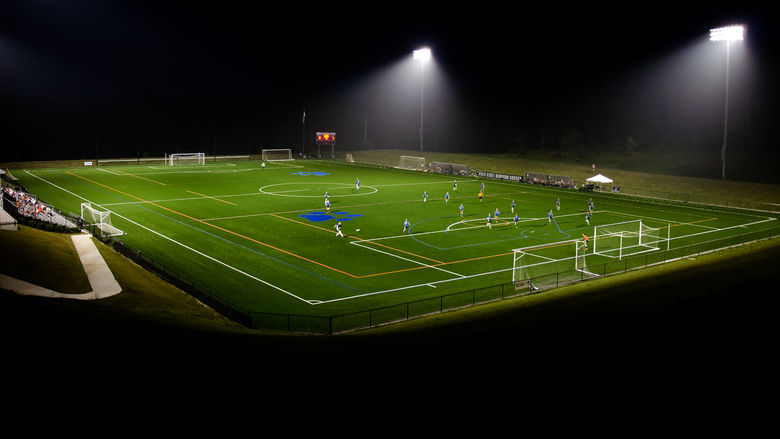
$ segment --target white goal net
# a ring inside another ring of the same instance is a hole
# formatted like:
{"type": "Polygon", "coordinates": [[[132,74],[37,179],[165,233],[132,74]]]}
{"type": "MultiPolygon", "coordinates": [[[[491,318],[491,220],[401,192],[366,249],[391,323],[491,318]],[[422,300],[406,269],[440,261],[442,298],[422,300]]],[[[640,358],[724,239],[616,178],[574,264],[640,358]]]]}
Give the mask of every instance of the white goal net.
{"type": "Polygon", "coordinates": [[[624,257],[649,251],[655,251],[664,247],[669,248],[669,225],[665,228],[653,228],[645,225],[641,219],[618,223],[596,226],[593,233],[593,253],[603,256],[620,260],[624,257]]]}
{"type": "Polygon", "coordinates": [[[401,169],[422,171],[425,170],[425,157],[419,157],[402,155],[400,158],[399,164],[397,168],[401,169]]]}
{"type": "Polygon", "coordinates": [[[513,250],[513,259],[512,280],[515,285],[516,289],[530,288],[531,291],[554,287],[564,284],[578,281],[588,278],[598,276],[588,270],[586,259],[588,252],[587,245],[584,240],[578,239],[521,248],[513,250]]]}
{"type": "Polygon", "coordinates": [[[191,165],[205,165],[205,153],[199,152],[201,153],[173,153],[166,156],[166,163],[168,166],[191,165]]]}
{"type": "Polygon", "coordinates": [[[288,148],[287,149],[281,148],[274,149],[261,149],[261,159],[264,161],[290,161],[294,160],[292,154],[292,150],[288,148]]]}
{"type": "Polygon", "coordinates": [[[110,211],[101,211],[92,206],[91,203],[81,203],[81,218],[87,223],[96,226],[101,236],[106,237],[123,235],[126,233],[112,225],[110,211]]]}

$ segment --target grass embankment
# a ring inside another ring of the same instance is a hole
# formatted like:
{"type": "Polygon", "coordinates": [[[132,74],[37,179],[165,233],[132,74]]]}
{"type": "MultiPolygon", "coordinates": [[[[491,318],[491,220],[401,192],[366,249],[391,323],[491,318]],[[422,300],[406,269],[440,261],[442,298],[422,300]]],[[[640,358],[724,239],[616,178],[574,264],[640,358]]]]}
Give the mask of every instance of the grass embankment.
{"type": "MultiPolygon", "coordinates": [[[[614,158],[608,158],[606,162],[597,162],[596,173],[601,173],[614,180],[614,186],[619,186],[624,193],[634,193],[645,196],[668,197],[677,199],[735,206],[740,206],[744,201],[748,207],[775,210],[780,209],[780,186],[772,184],[693,177],[674,174],[676,164],[685,158],[672,154],[648,154],[633,160],[639,162],[645,160],[652,165],[653,172],[641,171],[640,165],[623,167],[624,161],[614,158]],[[661,163],[666,163],[665,169],[661,163]]],[[[514,154],[465,154],[426,152],[420,154],[412,151],[394,150],[372,150],[353,153],[354,160],[390,166],[398,166],[400,155],[424,156],[429,161],[437,161],[470,165],[472,170],[480,170],[520,175],[526,172],[534,172],[572,177],[577,185],[583,184],[586,179],[594,175],[591,162],[578,163],[549,160],[538,158],[524,158],[514,154]]]]}

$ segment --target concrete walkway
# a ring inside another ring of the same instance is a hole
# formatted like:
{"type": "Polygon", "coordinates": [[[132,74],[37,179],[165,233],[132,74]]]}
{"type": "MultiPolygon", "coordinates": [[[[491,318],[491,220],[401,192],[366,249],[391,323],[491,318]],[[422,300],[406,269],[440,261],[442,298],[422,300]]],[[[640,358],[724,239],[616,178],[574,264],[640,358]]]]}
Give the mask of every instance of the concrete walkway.
{"type": "Polygon", "coordinates": [[[80,294],[67,294],[58,292],[2,274],[0,274],[0,287],[24,295],[31,295],[56,298],[66,298],[84,300],[91,300],[100,299],[112,296],[121,292],[121,288],[88,233],[87,234],[72,235],[72,239],[93,291],[80,294]]]}

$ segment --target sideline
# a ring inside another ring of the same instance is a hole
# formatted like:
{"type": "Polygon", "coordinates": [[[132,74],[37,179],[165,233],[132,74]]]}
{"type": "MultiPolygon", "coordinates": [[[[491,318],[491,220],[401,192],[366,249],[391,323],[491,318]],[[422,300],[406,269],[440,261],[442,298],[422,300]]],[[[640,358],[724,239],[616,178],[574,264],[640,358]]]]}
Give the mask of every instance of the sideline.
{"type": "Polygon", "coordinates": [[[92,289],[90,292],[78,294],[67,294],[58,292],[2,274],[0,274],[0,287],[22,295],[28,295],[55,298],[65,298],[83,300],[94,300],[109,297],[120,293],[122,289],[92,240],[91,235],[85,234],[72,235],[73,242],[92,289]]]}

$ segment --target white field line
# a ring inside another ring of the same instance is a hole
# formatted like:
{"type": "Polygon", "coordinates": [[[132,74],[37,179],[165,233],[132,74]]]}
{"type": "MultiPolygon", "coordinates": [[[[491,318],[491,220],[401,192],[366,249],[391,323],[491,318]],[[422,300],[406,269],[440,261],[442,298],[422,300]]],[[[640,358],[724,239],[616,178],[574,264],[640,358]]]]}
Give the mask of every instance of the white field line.
{"type": "MultiPolygon", "coordinates": [[[[279,291],[291,297],[306,303],[310,302],[284,289],[243,271],[211,256],[197,250],[171,238],[121,215],[111,211],[111,214],[121,218],[131,223],[181,247],[249,278],[279,291]]],[[[24,172],[52,186],[77,198],[93,204],[100,207],[104,207],[81,196],[27,171],[24,172]]]]}
{"type": "Polygon", "coordinates": [[[447,270],[421,262],[410,259],[405,257],[381,250],[363,245],[361,241],[351,241],[350,244],[358,246],[362,248],[377,252],[383,254],[403,260],[409,262],[429,268],[435,269],[449,274],[457,277],[464,278],[464,275],[447,270]]]}
{"type": "MultiPolygon", "coordinates": [[[[411,289],[428,286],[428,287],[449,282],[472,278],[482,276],[492,275],[513,270],[513,268],[506,268],[497,270],[469,275],[462,278],[457,278],[426,282],[389,289],[376,291],[359,295],[345,297],[319,302],[322,304],[362,298],[365,297],[411,289]]],[[[724,230],[732,228],[737,228],[760,223],[776,220],[775,218],[767,218],[769,219],[748,224],[739,225],[718,230],[724,230]]],[[[653,266],[675,261],[687,257],[687,254],[678,258],[651,264],[653,266]]],[[[683,236],[674,239],[715,232],[713,231],[707,231],[696,234],[683,236]]],[[[731,247],[731,246],[710,250],[703,253],[710,253],[731,247]]],[[[575,258],[573,257],[561,259],[561,261],[575,258]]],[[[535,265],[546,264],[551,262],[543,262],[535,265]]]]}
{"type": "MultiPolygon", "coordinates": [[[[500,273],[513,270],[511,268],[503,269],[469,275],[462,275],[455,273],[449,273],[460,277],[436,281],[432,281],[383,290],[363,293],[356,295],[322,301],[316,300],[309,300],[303,299],[281,288],[253,276],[227,264],[212,257],[204,254],[157,232],[120,215],[116,215],[138,226],[164,238],[233,270],[285,293],[303,302],[313,305],[323,304],[342,301],[421,287],[426,286],[430,287],[438,284],[488,275],[500,273]]],[[[770,217],[759,221],[722,228],[716,228],[698,233],[671,238],[668,239],[679,239],[736,228],[744,228],[753,225],[776,220],[776,218],[770,217]]],[[[35,175],[25,171],[29,174],[44,181],[49,184],[86,201],[88,200],[62,188],[35,175]]],[[[273,213],[263,213],[230,217],[216,218],[210,220],[240,218],[253,216],[270,215],[273,213]]],[[[394,204],[398,202],[381,202],[341,207],[341,209],[371,205],[394,204]]],[[[375,241],[398,238],[408,236],[406,235],[396,235],[394,236],[382,237],[370,239],[366,239],[366,241],[375,241]]],[[[308,212],[312,209],[294,210],[282,213],[308,212]]],[[[442,233],[443,231],[420,232],[418,235],[437,233],[442,233]]],[[[560,215],[559,217],[581,215],[577,214],[560,215]]],[[[710,211],[709,210],[701,208],[696,208],[700,210],[710,211]]],[[[662,222],[668,220],[655,219],[662,222]]],[[[413,261],[409,261],[424,265],[428,265],[413,261]]],[[[241,196],[242,194],[231,195],[234,196],[241,196]]],[[[572,259],[570,258],[565,258],[561,260],[572,259]]],[[[398,257],[396,254],[391,256],[398,257]]],[[[192,198],[199,199],[203,197],[192,198]]],[[[420,199],[416,202],[422,202],[420,199]]],[[[509,183],[502,183],[508,185],[509,183]]]]}
{"type": "Polygon", "coordinates": [[[103,168],[97,168],[99,171],[115,175],[120,176],[118,175],[123,175],[103,168]]]}

